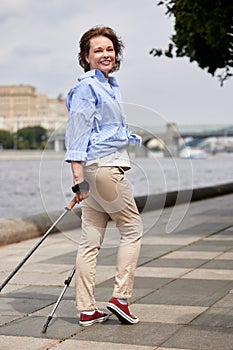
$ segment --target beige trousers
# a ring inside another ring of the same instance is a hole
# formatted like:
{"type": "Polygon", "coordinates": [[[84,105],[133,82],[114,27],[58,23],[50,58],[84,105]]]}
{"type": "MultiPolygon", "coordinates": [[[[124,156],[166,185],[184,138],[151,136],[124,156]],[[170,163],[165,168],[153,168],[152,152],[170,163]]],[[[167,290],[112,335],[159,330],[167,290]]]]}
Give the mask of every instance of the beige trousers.
{"type": "Polygon", "coordinates": [[[132,293],[134,274],[140,250],[141,240],[143,228],[141,219],[133,197],[132,191],[124,174],[124,170],[119,167],[99,167],[96,165],[91,165],[84,168],[85,179],[89,182],[91,191],[90,196],[82,202],[82,234],[77,254],[76,285],[76,299],[78,311],[91,310],[96,308],[94,293],[97,256],[102,243],[109,218],[115,222],[120,234],[120,240],[118,249],[114,289],[113,296],[119,298],[130,298],[132,293]]]}

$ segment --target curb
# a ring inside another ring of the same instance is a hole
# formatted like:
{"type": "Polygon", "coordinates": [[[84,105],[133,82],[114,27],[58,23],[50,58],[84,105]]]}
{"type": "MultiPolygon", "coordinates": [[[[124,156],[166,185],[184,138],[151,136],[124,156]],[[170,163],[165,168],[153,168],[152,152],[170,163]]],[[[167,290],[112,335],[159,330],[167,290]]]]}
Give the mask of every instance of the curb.
{"type": "Polygon", "coordinates": [[[151,195],[149,196],[144,196],[136,197],[135,200],[138,208],[140,212],[144,211],[148,211],[160,209],[190,202],[211,198],[228,194],[233,193],[233,183],[229,183],[221,184],[213,186],[190,189],[178,191],[173,191],[165,193],[151,195]]]}
{"type": "MultiPolygon", "coordinates": [[[[38,214],[29,217],[5,218],[0,219],[0,246],[23,241],[29,239],[43,236],[62,213],[61,211],[54,211],[54,212],[38,214]]],[[[192,189],[188,190],[176,191],[146,196],[140,196],[135,198],[137,206],[140,212],[145,211],[150,211],[181,204],[215,197],[228,194],[233,193],[233,182],[231,183],[222,184],[214,186],[192,189]]],[[[81,208],[75,208],[65,217],[60,221],[52,231],[52,233],[61,232],[81,227],[81,208]]]]}
{"type": "MultiPolygon", "coordinates": [[[[54,212],[38,214],[27,217],[7,218],[0,218],[0,246],[9,244],[13,243],[17,243],[29,239],[39,237],[44,235],[47,231],[60,216],[64,212],[60,211],[54,211],[54,212]]],[[[77,208],[67,213],[67,214],[56,226],[51,232],[51,234],[68,230],[74,229],[81,226],[81,208],[77,208]]]]}

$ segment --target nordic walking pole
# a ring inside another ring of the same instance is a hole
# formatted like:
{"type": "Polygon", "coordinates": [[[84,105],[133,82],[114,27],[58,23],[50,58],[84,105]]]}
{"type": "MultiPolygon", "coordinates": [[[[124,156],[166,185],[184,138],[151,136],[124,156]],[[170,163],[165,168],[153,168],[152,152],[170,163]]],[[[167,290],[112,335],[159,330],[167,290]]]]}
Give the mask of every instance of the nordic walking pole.
{"type": "Polygon", "coordinates": [[[63,295],[64,295],[67,288],[68,288],[75,273],[76,267],[74,266],[69,276],[64,282],[65,285],[52,311],[48,317],[48,318],[46,322],[43,327],[42,332],[42,333],[46,333],[48,326],[53,317],[54,314],[59,304],[62,299],[63,295]]]}
{"type": "Polygon", "coordinates": [[[70,212],[77,202],[75,196],[70,202],[66,208],[65,206],[65,210],[60,216],[46,232],[36,244],[28,253],[25,257],[16,267],[12,272],[1,285],[0,288],[0,293],[2,290],[12,278],[16,273],[24,264],[35,251],[46,238],[50,233],[52,230],[61,220],[68,212],[70,212]]]}

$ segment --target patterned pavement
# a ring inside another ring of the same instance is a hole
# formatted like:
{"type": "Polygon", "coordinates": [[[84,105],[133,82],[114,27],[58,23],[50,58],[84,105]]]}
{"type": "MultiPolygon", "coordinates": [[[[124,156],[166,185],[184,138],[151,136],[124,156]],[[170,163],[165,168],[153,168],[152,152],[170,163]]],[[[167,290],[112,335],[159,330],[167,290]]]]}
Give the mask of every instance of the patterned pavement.
{"type": "MultiPolygon", "coordinates": [[[[178,205],[174,213],[173,208],[142,213],[145,231],[138,267],[135,276],[135,287],[131,302],[131,310],[141,319],[138,325],[121,325],[113,314],[106,323],[84,328],[78,326],[78,315],[75,307],[74,294],[74,280],[66,291],[45,334],[41,333],[44,324],[64,286],[64,281],[69,275],[74,265],[78,240],[80,235],[80,229],[70,231],[49,236],[22,268],[2,291],[0,297],[1,322],[0,335],[1,350],[9,350],[17,344],[17,350],[62,350],[91,349],[100,350],[104,349],[155,350],[233,350],[233,198],[233,194],[191,203],[188,209],[186,205],[178,205]]],[[[118,238],[117,232],[110,223],[99,257],[96,280],[96,298],[101,309],[105,309],[113,289],[116,253],[118,238]]],[[[0,281],[3,281],[38,240],[34,239],[16,244],[0,247],[0,281]]]]}

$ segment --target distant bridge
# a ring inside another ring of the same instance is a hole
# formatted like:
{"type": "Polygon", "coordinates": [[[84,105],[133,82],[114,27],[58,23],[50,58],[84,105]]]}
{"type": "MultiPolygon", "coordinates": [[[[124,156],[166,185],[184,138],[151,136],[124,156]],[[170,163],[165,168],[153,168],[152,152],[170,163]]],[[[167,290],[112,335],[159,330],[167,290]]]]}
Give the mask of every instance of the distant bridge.
{"type": "MultiPolygon", "coordinates": [[[[144,151],[147,146],[148,142],[153,139],[158,139],[162,141],[166,146],[165,153],[167,150],[168,155],[176,155],[178,151],[178,146],[180,138],[192,137],[195,139],[202,139],[210,137],[233,136],[233,124],[229,125],[210,125],[177,125],[174,123],[169,123],[162,126],[156,126],[158,127],[151,126],[143,128],[132,130],[142,136],[142,142],[144,146],[144,151]]],[[[56,151],[64,150],[65,130],[59,130],[51,133],[49,142],[52,148],[56,151]]]]}
{"type": "Polygon", "coordinates": [[[220,124],[218,125],[211,125],[213,124],[208,125],[202,124],[204,125],[179,125],[172,123],[159,128],[160,127],[145,127],[145,129],[141,129],[142,131],[138,133],[143,137],[144,143],[147,143],[150,139],[154,137],[162,139],[166,138],[167,132],[171,132],[177,138],[183,138],[190,137],[197,138],[201,139],[209,137],[233,136],[233,124],[229,125],[220,124]]]}
{"type": "Polygon", "coordinates": [[[203,128],[202,130],[200,125],[199,128],[199,130],[192,129],[190,126],[190,130],[186,130],[182,129],[182,125],[179,129],[179,126],[178,129],[179,133],[182,138],[190,137],[202,139],[210,137],[218,137],[225,136],[232,137],[233,135],[233,125],[229,125],[222,127],[221,125],[217,127],[213,128],[213,126],[209,125],[208,128],[203,128]]]}

